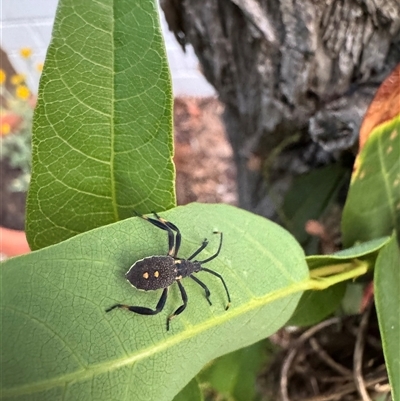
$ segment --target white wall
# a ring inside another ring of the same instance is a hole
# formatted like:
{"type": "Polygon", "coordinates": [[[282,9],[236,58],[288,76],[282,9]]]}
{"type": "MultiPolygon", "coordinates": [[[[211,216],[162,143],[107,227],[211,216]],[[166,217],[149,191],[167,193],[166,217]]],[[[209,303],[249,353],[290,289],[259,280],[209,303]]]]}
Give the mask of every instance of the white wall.
{"type": "MultiPolygon", "coordinates": [[[[0,32],[1,47],[8,53],[11,62],[19,73],[27,73],[26,61],[19,56],[19,49],[26,47],[32,48],[34,52],[32,59],[35,64],[44,61],[47,48],[50,41],[52,27],[57,5],[57,0],[0,0],[1,27],[0,32]]],[[[215,90],[205,79],[198,69],[198,62],[191,46],[187,46],[186,54],[182,51],[173,34],[169,31],[162,12],[161,14],[162,25],[172,77],[175,96],[183,95],[194,96],[210,96],[215,94],[215,90]]],[[[29,76],[29,83],[32,89],[37,87],[38,76],[29,76]]]]}

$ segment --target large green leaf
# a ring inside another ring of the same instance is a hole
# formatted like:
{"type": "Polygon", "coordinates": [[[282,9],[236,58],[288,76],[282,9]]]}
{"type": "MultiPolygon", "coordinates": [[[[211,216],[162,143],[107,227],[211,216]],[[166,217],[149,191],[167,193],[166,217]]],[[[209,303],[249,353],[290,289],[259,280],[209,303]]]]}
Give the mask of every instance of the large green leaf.
{"type": "Polygon", "coordinates": [[[53,34],[40,84],[38,101],[34,121],[32,180],[28,196],[27,219],[27,236],[32,250],[56,243],[82,232],[132,216],[133,209],[143,212],[172,208],[175,203],[172,156],[172,98],[171,85],[155,0],[102,0],[96,1],[60,0],[56,16],[53,34]]]}
{"type": "MultiPolygon", "coordinates": [[[[306,326],[314,324],[320,321],[336,310],[340,304],[345,294],[346,288],[346,283],[341,282],[337,284],[321,291],[308,291],[304,292],[298,305],[288,324],[299,326],[306,326]]],[[[376,258],[379,252],[389,241],[388,236],[363,243],[355,246],[335,253],[331,255],[313,255],[306,258],[310,271],[323,268],[327,271],[335,266],[344,271],[347,269],[347,264],[352,265],[354,261],[364,261],[368,264],[370,271],[374,267],[376,258]]]]}
{"type": "Polygon", "coordinates": [[[138,259],[155,254],[167,254],[167,234],[140,218],[129,219],[84,233],[61,243],[3,263],[1,270],[2,293],[1,297],[3,332],[1,343],[2,398],[29,400],[86,400],[170,400],[211,359],[261,340],[283,326],[293,312],[304,288],[308,288],[308,270],[302,249],[288,232],[264,218],[230,206],[190,204],[161,214],[181,228],[183,238],[180,257],[188,257],[208,237],[211,244],[202,252],[203,258],[212,255],[218,246],[218,236],[212,234],[213,230],[220,230],[225,234],[221,255],[206,265],[223,275],[232,297],[232,306],[225,312],[226,295],[220,281],[204,271],[197,274],[210,288],[213,305],[208,306],[203,289],[190,279],[183,280],[189,299],[187,310],[172,321],[170,332],[165,331],[166,319],[181,303],[177,286],[173,286],[164,311],[156,316],[143,316],[119,309],[106,314],[105,309],[116,303],[154,307],[161,292],[140,292],[131,287],[124,277],[125,272],[138,259]]]}
{"type": "Polygon", "coordinates": [[[393,229],[400,230],[400,116],[375,128],[365,144],[357,159],[348,196],[343,213],[342,225],[343,239],[345,246],[350,246],[359,241],[365,241],[386,235],[390,235],[393,229]]]}
{"type": "Polygon", "coordinates": [[[374,284],[375,290],[375,298],[379,324],[386,364],[390,382],[392,389],[392,397],[393,401],[400,401],[400,254],[396,240],[396,236],[393,236],[392,240],[385,246],[379,254],[376,263],[374,284]]]}

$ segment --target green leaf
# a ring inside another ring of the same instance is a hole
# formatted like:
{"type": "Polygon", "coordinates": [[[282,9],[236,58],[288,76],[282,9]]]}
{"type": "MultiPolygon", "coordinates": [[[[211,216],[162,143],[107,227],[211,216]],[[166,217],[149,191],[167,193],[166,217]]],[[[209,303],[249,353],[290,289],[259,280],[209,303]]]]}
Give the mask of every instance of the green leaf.
{"type": "Polygon", "coordinates": [[[269,340],[263,340],[250,346],[246,347],[225,355],[212,362],[212,364],[199,374],[200,382],[206,383],[219,393],[228,398],[237,401],[253,401],[256,397],[256,380],[261,368],[265,363],[268,356],[272,355],[272,347],[269,340]]]}
{"type": "Polygon", "coordinates": [[[208,305],[202,288],[188,278],[183,281],[189,297],[188,308],[171,322],[171,330],[166,332],[166,318],[182,303],[177,286],[173,284],[164,311],[156,316],[142,316],[118,308],[106,314],[104,310],[117,302],[154,308],[160,296],[160,291],[140,292],[131,287],[123,276],[134,262],[146,256],[167,253],[167,234],[140,218],[129,219],[81,234],[59,244],[4,262],[1,269],[2,292],[1,296],[3,335],[1,339],[1,397],[5,399],[54,400],[121,400],[128,394],[135,400],[171,400],[200,370],[209,361],[221,355],[249,345],[266,337],[282,327],[292,314],[308,279],[308,271],[303,251],[291,235],[279,226],[261,217],[227,205],[209,205],[191,204],[161,214],[181,229],[183,239],[179,256],[187,257],[197,249],[206,236],[211,242],[201,255],[207,257],[215,253],[219,238],[211,232],[221,230],[225,236],[220,256],[206,265],[224,276],[232,298],[231,308],[225,312],[226,295],[219,279],[205,272],[199,272],[197,276],[206,283],[211,292],[212,307],[208,305]]]}
{"type": "Polygon", "coordinates": [[[196,378],[194,378],[174,397],[173,401],[203,401],[204,399],[198,382],[196,378]]]}
{"type": "MultiPolygon", "coordinates": [[[[307,326],[318,323],[336,310],[340,304],[345,294],[347,284],[342,282],[321,291],[305,291],[293,315],[286,325],[307,326]]],[[[306,258],[310,271],[320,268],[349,263],[356,259],[369,261],[371,269],[380,249],[388,243],[390,237],[385,237],[363,243],[348,249],[337,252],[331,255],[313,255],[306,258]]]]}
{"type": "Polygon", "coordinates": [[[366,283],[358,282],[351,282],[346,287],[346,291],[341,302],[340,309],[341,313],[345,315],[355,315],[360,313],[361,306],[363,301],[364,291],[366,287],[366,283]]]}
{"type": "MultiPolygon", "coordinates": [[[[344,260],[354,258],[360,258],[371,257],[375,259],[379,251],[390,241],[390,237],[386,236],[385,237],[377,238],[361,243],[334,253],[333,256],[339,260],[344,260]]],[[[311,268],[315,268],[320,267],[324,259],[330,260],[333,255],[326,255],[324,256],[311,256],[307,257],[307,260],[311,268]]]]}
{"type": "Polygon", "coordinates": [[[305,226],[308,220],[315,219],[319,219],[327,208],[335,199],[337,193],[347,176],[346,170],[338,165],[333,165],[318,169],[306,174],[300,175],[295,178],[291,187],[286,195],[282,209],[284,215],[285,225],[305,249],[314,248],[315,237],[313,237],[305,231],[305,226]]]}
{"type": "Polygon", "coordinates": [[[76,0],[60,0],[52,36],[40,84],[38,102],[34,118],[32,182],[28,194],[27,217],[27,238],[32,249],[38,249],[64,240],[82,232],[132,216],[134,209],[144,213],[153,210],[163,210],[175,206],[174,183],[174,170],[172,162],[172,96],[170,79],[155,0],[100,0],[95,2],[76,0]]]}
{"type": "Polygon", "coordinates": [[[346,290],[346,283],[340,283],[321,291],[306,291],[303,295],[293,315],[287,323],[287,325],[294,326],[311,326],[321,321],[334,312],[340,304],[346,290]]]}
{"type": "Polygon", "coordinates": [[[358,241],[365,241],[386,235],[390,235],[394,229],[399,231],[400,225],[400,116],[390,121],[377,127],[372,133],[365,144],[357,159],[348,196],[343,213],[342,226],[344,244],[349,247],[358,241]]]}
{"type": "Polygon", "coordinates": [[[377,313],[386,365],[392,390],[392,397],[393,401],[400,401],[400,253],[397,245],[396,236],[393,237],[380,252],[376,262],[374,285],[375,300],[377,313]]]}

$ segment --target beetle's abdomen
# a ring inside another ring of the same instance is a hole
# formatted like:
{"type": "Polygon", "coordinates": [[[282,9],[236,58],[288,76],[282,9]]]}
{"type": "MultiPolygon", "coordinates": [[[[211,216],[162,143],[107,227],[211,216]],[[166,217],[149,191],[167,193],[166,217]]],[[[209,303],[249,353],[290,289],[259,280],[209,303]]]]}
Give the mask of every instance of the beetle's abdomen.
{"type": "Polygon", "coordinates": [[[125,276],[132,285],[138,289],[147,291],[150,290],[155,290],[168,287],[175,282],[177,274],[176,266],[172,257],[168,256],[151,256],[138,261],[133,264],[125,276]]]}

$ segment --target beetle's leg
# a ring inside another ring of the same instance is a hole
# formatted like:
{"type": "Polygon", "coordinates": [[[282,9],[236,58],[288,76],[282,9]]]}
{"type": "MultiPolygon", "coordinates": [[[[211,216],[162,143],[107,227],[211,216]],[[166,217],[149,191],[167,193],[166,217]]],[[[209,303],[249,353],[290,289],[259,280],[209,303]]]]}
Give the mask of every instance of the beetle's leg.
{"type": "Polygon", "coordinates": [[[180,247],[181,241],[181,235],[180,231],[178,227],[172,223],[161,217],[156,213],[152,212],[154,215],[158,220],[160,222],[164,224],[170,229],[171,229],[176,232],[175,245],[175,249],[173,253],[169,253],[170,256],[175,257],[177,256],[180,247]]]}
{"type": "MultiPolygon", "coordinates": [[[[175,240],[174,238],[174,234],[170,226],[169,226],[161,220],[156,220],[152,218],[150,218],[144,215],[143,215],[138,214],[135,210],[136,215],[146,220],[155,226],[159,228],[168,232],[168,240],[169,246],[168,255],[175,257],[177,253],[176,247],[177,248],[179,249],[179,246],[175,247],[174,244],[175,240]]],[[[178,237],[178,233],[177,236],[177,245],[180,245],[180,232],[179,234],[179,239],[178,237]]],[[[180,231],[174,226],[178,232],[180,231]]],[[[167,222],[171,225],[172,223],[167,222]]]]}
{"type": "Polygon", "coordinates": [[[226,310],[229,308],[231,301],[230,295],[226,284],[222,276],[216,272],[212,270],[202,267],[200,271],[205,271],[211,274],[212,274],[220,279],[226,291],[227,296],[228,300],[228,303],[225,309],[226,310]]]}
{"type": "Polygon", "coordinates": [[[116,308],[122,308],[141,315],[154,315],[160,313],[163,309],[165,305],[167,299],[168,291],[168,287],[164,288],[163,292],[156,306],[155,310],[146,307],[136,306],[131,306],[123,304],[116,304],[106,310],[106,312],[110,312],[112,310],[116,308]]]}
{"type": "Polygon", "coordinates": [[[204,289],[207,301],[211,306],[212,304],[210,300],[210,295],[211,295],[209,290],[207,286],[201,281],[196,277],[192,275],[188,276],[191,278],[204,289]]]}
{"type": "Polygon", "coordinates": [[[214,231],[214,234],[220,234],[220,243],[218,249],[216,253],[210,257],[202,261],[199,261],[201,264],[206,263],[212,260],[218,256],[220,252],[222,245],[223,238],[223,234],[222,232],[214,231]]]}
{"type": "Polygon", "coordinates": [[[169,329],[170,325],[170,321],[176,316],[182,313],[185,309],[187,305],[187,300],[188,300],[186,292],[183,286],[180,281],[181,280],[176,280],[177,283],[179,287],[183,303],[174,313],[167,318],[167,332],[169,329]]]}
{"type": "Polygon", "coordinates": [[[191,260],[201,252],[208,244],[208,240],[206,239],[204,239],[202,245],[186,260],[191,260]]]}

